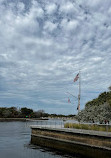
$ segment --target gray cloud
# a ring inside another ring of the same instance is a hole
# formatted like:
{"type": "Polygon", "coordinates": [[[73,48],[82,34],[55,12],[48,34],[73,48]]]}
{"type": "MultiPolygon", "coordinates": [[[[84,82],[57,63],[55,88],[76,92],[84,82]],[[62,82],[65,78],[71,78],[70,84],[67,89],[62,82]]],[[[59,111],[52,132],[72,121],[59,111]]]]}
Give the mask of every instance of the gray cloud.
{"type": "Polygon", "coordinates": [[[64,92],[69,91],[77,96],[78,88],[78,82],[73,83],[73,79],[81,68],[82,91],[81,108],[84,108],[84,103],[95,97],[101,92],[107,90],[107,87],[111,84],[110,80],[111,76],[110,70],[111,52],[111,22],[110,18],[111,14],[110,0],[101,1],[101,0],[80,0],[76,1],[70,0],[67,1],[63,0],[59,1],[55,0],[51,2],[47,0],[40,0],[42,1],[34,0],[30,1],[22,0],[5,0],[0,2],[0,80],[0,106],[4,105],[8,106],[11,104],[22,106],[31,106],[35,109],[44,109],[48,112],[63,113],[68,114],[73,112],[76,113],[77,101],[72,98],[73,105],[69,105],[67,102],[68,95],[64,92]]]}

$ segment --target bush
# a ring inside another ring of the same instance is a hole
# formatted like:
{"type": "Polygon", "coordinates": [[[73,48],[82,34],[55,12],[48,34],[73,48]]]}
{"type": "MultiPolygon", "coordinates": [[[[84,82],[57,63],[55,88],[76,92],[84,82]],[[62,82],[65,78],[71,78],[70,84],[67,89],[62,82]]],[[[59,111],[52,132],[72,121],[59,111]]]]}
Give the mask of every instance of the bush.
{"type": "Polygon", "coordinates": [[[69,123],[65,123],[64,126],[64,128],[69,128],[82,129],[89,130],[102,131],[106,131],[111,132],[111,126],[107,125],[103,125],[91,124],[81,124],[69,123]]]}

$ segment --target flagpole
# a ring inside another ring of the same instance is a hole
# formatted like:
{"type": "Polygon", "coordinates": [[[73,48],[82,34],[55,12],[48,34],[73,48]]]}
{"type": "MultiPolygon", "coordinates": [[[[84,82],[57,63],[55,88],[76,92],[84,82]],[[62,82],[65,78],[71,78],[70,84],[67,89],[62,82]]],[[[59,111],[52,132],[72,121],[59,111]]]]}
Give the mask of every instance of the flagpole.
{"type": "Polygon", "coordinates": [[[81,78],[80,69],[79,72],[79,88],[78,101],[78,114],[80,111],[80,103],[81,91],[81,78]]]}

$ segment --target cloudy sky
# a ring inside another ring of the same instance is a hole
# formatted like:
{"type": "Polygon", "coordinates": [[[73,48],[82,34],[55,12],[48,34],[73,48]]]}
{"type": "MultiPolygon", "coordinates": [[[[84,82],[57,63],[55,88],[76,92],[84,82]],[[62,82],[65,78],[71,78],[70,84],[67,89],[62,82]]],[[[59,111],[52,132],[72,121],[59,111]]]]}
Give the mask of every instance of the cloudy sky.
{"type": "Polygon", "coordinates": [[[111,84],[111,11],[111,0],[59,0],[0,0],[0,106],[5,106],[9,107],[12,106],[21,107],[26,106],[35,110],[42,109],[49,113],[66,114],[77,114],[77,100],[65,92],[69,92],[76,96],[78,95],[78,82],[72,82],[77,73],[81,70],[81,109],[83,109],[86,102],[98,96],[99,93],[106,91],[111,84]],[[72,102],[68,104],[68,96],[72,102]]]}

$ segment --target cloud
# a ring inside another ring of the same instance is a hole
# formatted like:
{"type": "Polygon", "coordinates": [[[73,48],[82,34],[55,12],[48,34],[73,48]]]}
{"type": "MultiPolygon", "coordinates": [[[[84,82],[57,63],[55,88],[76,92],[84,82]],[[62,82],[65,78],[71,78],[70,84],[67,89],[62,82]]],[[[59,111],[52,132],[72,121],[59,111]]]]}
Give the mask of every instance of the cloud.
{"type": "Polygon", "coordinates": [[[60,7],[60,11],[65,13],[69,13],[74,12],[74,8],[73,3],[72,4],[69,0],[68,2],[65,3],[65,1],[60,7]]]}
{"type": "Polygon", "coordinates": [[[52,32],[54,30],[57,28],[57,24],[55,24],[49,21],[47,21],[44,26],[44,29],[52,32]]]}
{"type": "Polygon", "coordinates": [[[18,11],[20,12],[24,11],[25,7],[24,3],[20,2],[17,4],[18,11]]]}
{"type": "MultiPolygon", "coordinates": [[[[68,114],[73,113],[67,106],[67,97],[71,97],[64,93],[68,91],[78,96],[78,82],[73,83],[73,79],[81,68],[82,95],[81,93],[81,108],[84,108],[85,102],[96,97],[101,92],[107,90],[110,84],[111,72],[110,74],[111,46],[110,47],[111,39],[111,22],[110,17],[111,9],[110,0],[101,1],[99,0],[95,0],[92,2],[89,0],[80,0],[76,1],[68,0],[60,0],[62,1],[53,0],[50,4],[50,0],[40,0],[27,1],[21,0],[20,2],[16,1],[4,0],[6,1],[0,1],[0,93],[0,106],[6,105],[7,106],[15,104],[31,106],[31,105],[36,108],[43,108],[50,111],[54,111],[58,113],[63,113],[68,114]]],[[[74,106],[74,114],[76,111],[77,102],[73,100],[74,106]]]]}
{"type": "Polygon", "coordinates": [[[68,21],[68,19],[63,19],[61,23],[61,27],[64,28],[65,31],[71,31],[76,29],[78,25],[78,22],[76,20],[68,21]]]}
{"type": "Polygon", "coordinates": [[[50,4],[49,2],[49,4],[45,6],[45,9],[48,15],[49,13],[50,15],[55,13],[57,9],[57,5],[54,3],[50,4]]]}

